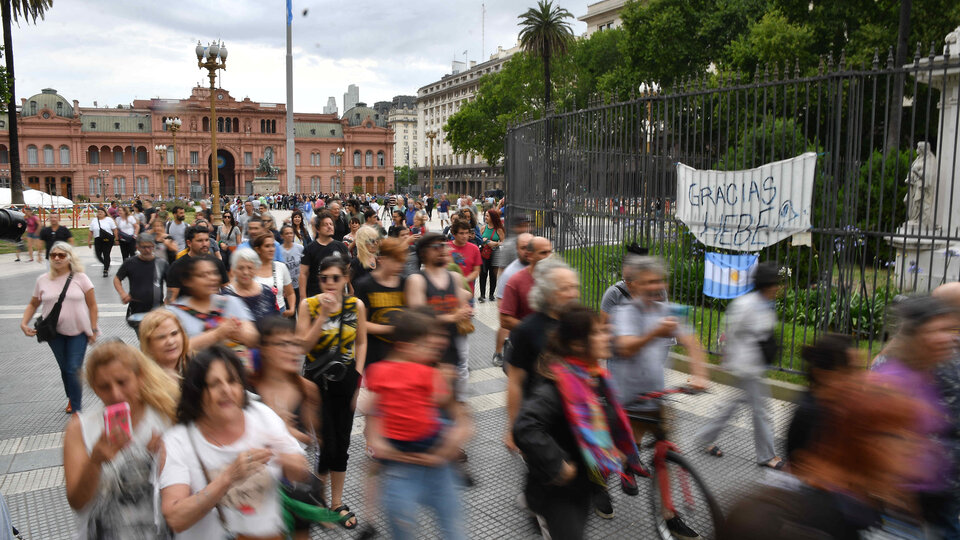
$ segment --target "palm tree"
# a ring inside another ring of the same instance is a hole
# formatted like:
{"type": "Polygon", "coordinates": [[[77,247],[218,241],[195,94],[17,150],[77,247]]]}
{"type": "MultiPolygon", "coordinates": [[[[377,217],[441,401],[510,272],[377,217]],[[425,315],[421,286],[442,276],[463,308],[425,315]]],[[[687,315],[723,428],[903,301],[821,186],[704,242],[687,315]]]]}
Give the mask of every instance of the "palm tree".
{"type": "Polygon", "coordinates": [[[548,112],[551,101],[551,82],[550,67],[552,58],[566,53],[569,45],[573,38],[573,33],[569,23],[565,19],[572,18],[572,14],[568,10],[558,7],[554,8],[552,0],[539,0],[537,7],[528,9],[525,13],[519,16],[521,29],[519,36],[522,48],[539,56],[543,62],[544,78],[544,109],[548,112]]]}
{"type": "Polygon", "coordinates": [[[28,22],[36,23],[37,18],[43,19],[47,10],[52,7],[53,0],[0,0],[0,13],[2,13],[4,54],[5,58],[9,96],[7,111],[9,131],[9,154],[11,178],[11,204],[23,204],[23,189],[19,151],[19,139],[17,119],[13,51],[11,28],[11,20],[19,21],[22,19],[28,22]]]}

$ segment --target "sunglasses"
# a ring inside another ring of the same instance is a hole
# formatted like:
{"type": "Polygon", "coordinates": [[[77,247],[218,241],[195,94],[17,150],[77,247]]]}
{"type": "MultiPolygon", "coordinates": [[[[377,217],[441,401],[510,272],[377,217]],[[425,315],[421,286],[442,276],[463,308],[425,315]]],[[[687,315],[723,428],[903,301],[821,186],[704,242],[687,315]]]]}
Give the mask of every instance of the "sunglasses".
{"type": "Polygon", "coordinates": [[[60,259],[64,259],[68,256],[67,255],[66,253],[59,252],[49,253],[49,258],[58,260],[60,259]]]}
{"type": "Polygon", "coordinates": [[[343,276],[335,275],[322,275],[322,273],[319,277],[321,283],[325,283],[329,282],[336,283],[342,280],[343,276]]]}

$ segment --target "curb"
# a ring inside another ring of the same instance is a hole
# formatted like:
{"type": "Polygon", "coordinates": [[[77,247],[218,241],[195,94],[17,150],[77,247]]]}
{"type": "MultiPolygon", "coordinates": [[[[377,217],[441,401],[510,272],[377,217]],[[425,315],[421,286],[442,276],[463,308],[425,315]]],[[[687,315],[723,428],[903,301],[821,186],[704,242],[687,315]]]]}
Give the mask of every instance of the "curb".
{"type": "MultiPolygon", "coordinates": [[[[767,386],[773,398],[794,403],[798,403],[808,390],[806,386],[764,378],[764,382],[767,386]]],[[[714,382],[730,386],[737,386],[738,378],[720,366],[707,363],[708,378],[714,382]]],[[[690,365],[691,361],[688,356],[672,352],[667,356],[673,361],[672,369],[686,373],[691,373],[690,365]]]]}

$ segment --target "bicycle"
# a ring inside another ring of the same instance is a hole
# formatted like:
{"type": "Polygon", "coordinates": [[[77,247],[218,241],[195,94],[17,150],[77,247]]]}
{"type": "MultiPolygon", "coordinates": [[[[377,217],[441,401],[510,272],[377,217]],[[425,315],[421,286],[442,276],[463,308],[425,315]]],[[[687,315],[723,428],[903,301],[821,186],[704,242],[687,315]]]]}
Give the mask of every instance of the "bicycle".
{"type": "MultiPolygon", "coordinates": [[[[692,538],[715,539],[723,520],[722,510],[700,475],[680,452],[676,445],[663,436],[663,430],[653,430],[656,440],[653,447],[652,467],[648,468],[651,488],[651,510],[656,531],[662,540],[674,540],[692,538]],[[675,534],[668,524],[667,514],[681,517],[684,525],[699,535],[693,536],[675,534]]],[[[688,387],[679,387],[637,395],[637,400],[644,401],[659,399],[672,394],[695,394],[701,391],[688,387]]],[[[662,416],[634,416],[627,412],[631,419],[659,426],[663,421],[662,416]]],[[[636,441],[639,447],[642,441],[636,441]]]]}

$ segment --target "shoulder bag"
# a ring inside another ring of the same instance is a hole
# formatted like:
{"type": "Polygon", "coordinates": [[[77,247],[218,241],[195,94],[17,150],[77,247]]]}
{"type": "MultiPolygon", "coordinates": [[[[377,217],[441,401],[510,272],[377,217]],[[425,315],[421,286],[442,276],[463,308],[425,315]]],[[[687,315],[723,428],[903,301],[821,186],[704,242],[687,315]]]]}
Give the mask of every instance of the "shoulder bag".
{"type": "Polygon", "coordinates": [[[344,297],[341,307],[341,314],[336,345],[321,356],[312,361],[305,362],[304,367],[304,376],[312,381],[319,383],[328,381],[339,382],[345,378],[350,368],[344,360],[341,351],[343,323],[346,297],[344,297]]]}
{"type": "Polygon", "coordinates": [[[99,229],[98,234],[98,238],[110,243],[114,242],[114,235],[104,230],[101,223],[99,218],[97,218],[98,228],[99,229]]]}
{"type": "Polygon", "coordinates": [[[71,283],[74,274],[71,272],[68,277],[56,303],[46,317],[41,316],[37,318],[34,327],[36,331],[37,340],[41,343],[50,341],[57,336],[57,327],[62,306],[67,291],[71,283]]]}

